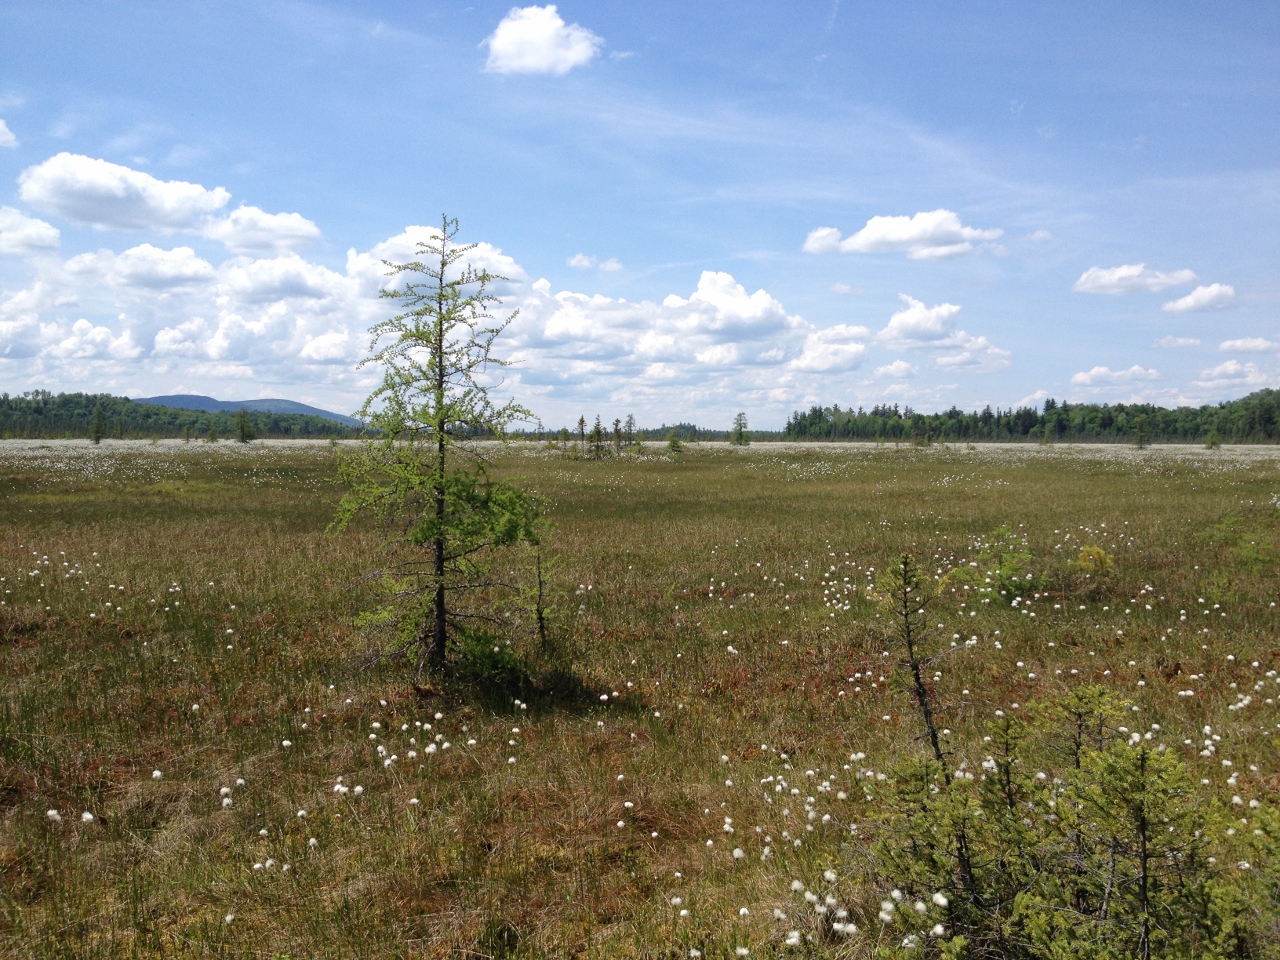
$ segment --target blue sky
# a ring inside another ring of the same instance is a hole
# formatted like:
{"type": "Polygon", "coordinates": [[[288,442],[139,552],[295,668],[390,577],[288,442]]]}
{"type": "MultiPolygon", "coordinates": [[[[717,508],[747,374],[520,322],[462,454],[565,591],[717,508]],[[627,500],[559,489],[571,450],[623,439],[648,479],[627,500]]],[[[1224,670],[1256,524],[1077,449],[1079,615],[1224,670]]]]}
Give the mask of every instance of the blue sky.
{"type": "Polygon", "coordinates": [[[500,291],[520,314],[497,351],[518,361],[502,386],[554,426],[597,414],[717,425],[744,409],[755,427],[778,427],[792,410],[817,403],[982,407],[1056,399],[1196,403],[1235,397],[1280,381],[1280,6],[1262,3],[578,4],[519,8],[503,3],[10,3],[0,13],[0,390],[103,390],[136,396],[185,391],[231,399],[281,395],[349,412],[371,389],[365,330],[382,316],[380,258],[401,259],[445,211],[459,218],[481,261],[512,278],[500,291]]]}

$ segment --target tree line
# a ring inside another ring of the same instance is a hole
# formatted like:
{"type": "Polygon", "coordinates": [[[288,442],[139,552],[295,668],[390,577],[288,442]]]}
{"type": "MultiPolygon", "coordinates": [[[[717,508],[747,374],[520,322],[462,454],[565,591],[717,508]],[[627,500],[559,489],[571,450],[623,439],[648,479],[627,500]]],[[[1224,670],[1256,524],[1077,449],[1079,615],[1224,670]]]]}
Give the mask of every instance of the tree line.
{"type": "Polygon", "coordinates": [[[143,438],[234,439],[244,432],[243,420],[246,415],[256,437],[276,438],[351,437],[356,431],[338,422],[311,415],[267,413],[262,411],[208,412],[145,404],[107,394],[63,393],[36,390],[12,397],[7,393],[0,394],[0,438],[50,439],[73,438],[138,439],[143,438]]]}
{"type": "Polygon", "coordinates": [[[955,407],[944,412],[925,414],[895,404],[853,409],[814,406],[807,412],[796,411],[787,422],[783,436],[795,440],[883,440],[929,442],[966,441],[1000,441],[1203,442],[1264,443],[1280,441],[1280,391],[1264,389],[1237,400],[1211,405],[1170,409],[1150,404],[1073,404],[1047,399],[1042,408],[1026,407],[965,412],[955,407]]]}

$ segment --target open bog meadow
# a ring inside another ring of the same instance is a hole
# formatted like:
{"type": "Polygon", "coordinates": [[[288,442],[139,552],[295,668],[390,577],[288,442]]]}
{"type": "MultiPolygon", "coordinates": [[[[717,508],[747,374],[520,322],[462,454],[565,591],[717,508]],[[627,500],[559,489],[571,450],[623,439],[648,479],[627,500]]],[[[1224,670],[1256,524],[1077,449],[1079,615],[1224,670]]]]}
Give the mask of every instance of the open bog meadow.
{"type": "Polygon", "coordinates": [[[0,450],[0,954],[13,957],[270,957],[1275,956],[1280,714],[1280,468],[1276,448],[713,446],[582,459],[529,443],[493,450],[493,473],[520,477],[549,507],[542,547],[547,640],[538,637],[532,551],[509,553],[488,603],[499,620],[465,678],[424,676],[359,625],[381,557],[371,525],[327,534],[340,495],[335,444],[4,442],[0,450]],[[904,553],[920,574],[895,607],[904,553]]]}

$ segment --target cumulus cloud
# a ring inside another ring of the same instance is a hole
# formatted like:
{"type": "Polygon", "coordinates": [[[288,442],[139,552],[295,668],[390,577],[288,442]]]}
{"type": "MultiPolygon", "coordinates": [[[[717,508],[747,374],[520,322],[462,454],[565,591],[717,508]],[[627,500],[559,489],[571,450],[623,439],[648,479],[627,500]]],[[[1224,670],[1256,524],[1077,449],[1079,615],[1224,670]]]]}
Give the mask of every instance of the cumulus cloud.
{"type": "Polygon", "coordinates": [[[588,29],[576,24],[568,24],[558,15],[556,5],[512,8],[485,42],[489,49],[485,70],[505,74],[520,73],[563,75],[573,68],[587,63],[596,57],[604,43],[603,39],[588,29]]]}
{"type": "Polygon", "coordinates": [[[64,152],[23,171],[19,177],[20,198],[39,211],[58,215],[102,229],[154,229],[166,231],[195,229],[208,216],[226,205],[231,195],[221,187],[209,190],[200,185],[182,181],[162,181],[140,171],[98,159],[64,152]]]}
{"type": "Polygon", "coordinates": [[[215,215],[229,202],[230,194],[221,187],[210,190],[201,185],[182,181],[161,181],[146,173],[106,161],[63,152],[22,172],[19,178],[21,198],[38,209],[103,229],[152,229],[167,233],[178,231],[197,234],[224,244],[232,253],[250,256],[276,256],[305,248],[322,236],[317,224],[297,213],[268,213],[256,206],[242,205],[226,217],[215,215]]]}
{"type": "Polygon", "coordinates": [[[599,269],[604,272],[617,272],[623,270],[623,264],[615,258],[609,258],[599,264],[599,269]]]}
{"type": "Polygon", "coordinates": [[[1220,283],[1198,286],[1184,297],[1164,303],[1161,310],[1168,312],[1190,312],[1225,308],[1234,301],[1235,291],[1232,286],[1220,283]]]}
{"type": "Polygon", "coordinates": [[[297,213],[269,214],[257,207],[242,205],[225,218],[208,222],[202,230],[203,235],[223,243],[232,253],[251,255],[272,255],[296,251],[311,245],[322,235],[315,223],[297,213]]]}
{"type": "Polygon", "coordinates": [[[590,269],[596,266],[598,260],[594,257],[583,253],[579,253],[574,255],[567,260],[567,264],[572,268],[582,270],[590,269]]]}
{"type": "Polygon", "coordinates": [[[1203,370],[1194,385],[1203,389],[1214,389],[1229,388],[1235,390],[1246,388],[1268,386],[1273,385],[1273,379],[1251,362],[1242,363],[1236,360],[1230,360],[1211,368],[1203,370]]]}
{"type": "Polygon", "coordinates": [[[906,294],[899,294],[906,307],[892,315],[887,325],[876,334],[876,340],[892,349],[915,349],[935,351],[938,367],[989,371],[1007,366],[1011,358],[1010,352],[995,346],[984,336],[976,336],[956,327],[955,318],[962,308],[958,305],[945,303],[930,307],[906,294]]]}
{"type": "Polygon", "coordinates": [[[916,376],[919,372],[917,367],[905,360],[900,359],[876,368],[873,374],[874,378],[887,379],[902,379],[916,376]]]}
{"type": "Polygon", "coordinates": [[[945,303],[930,307],[906,294],[900,294],[900,299],[906,304],[905,308],[892,315],[888,324],[877,335],[878,339],[892,346],[901,347],[914,347],[949,340],[955,333],[954,316],[960,312],[961,306],[945,303]]]}
{"type": "Polygon", "coordinates": [[[53,356],[64,359],[86,359],[105,356],[118,360],[129,360],[137,357],[144,351],[133,342],[131,332],[127,330],[117,336],[106,326],[97,326],[82,317],[72,325],[69,335],[52,346],[49,351],[53,356]]]}
{"type": "Polygon", "coordinates": [[[847,370],[857,366],[867,349],[865,341],[870,332],[866,327],[845,325],[841,324],[807,333],[800,356],[790,362],[790,369],[801,371],[824,371],[847,370]]]}
{"type": "Polygon", "coordinates": [[[1201,345],[1201,340],[1197,338],[1170,336],[1165,336],[1155,341],[1156,346],[1168,348],[1174,348],[1197,347],[1201,345]]]}
{"type": "Polygon", "coordinates": [[[1091,370],[1075,373],[1071,379],[1072,384],[1088,386],[1155,380],[1159,378],[1158,371],[1135,364],[1129,368],[1121,370],[1113,370],[1105,366],[1095,366],[1091,370]]]}
{"type": "Polygon", "coordinates": [[[41,220],[29,217],[17,210],[7,206],[0,206],[0,254],[29,255],[49,252],[58,248],[60,241],[60,233],[55,227],[41,220]]]}
{"type": "Polygon", "coordinates": [[[812,253],[843,252],[850,253],[904,252],[909,259],[939,259],[970,252],[975,242],[993,241],[1003,235],[1002,229],[979,229],[964,226],[956,213],[944,208],[928,212],[919,212],[913,216],[876,216],[871,218],[862,229],[850,236],[842,239],[840,230],[833,227],[820,227],[809,233],[803,246],[804,251],[812,253]]]}
{"type": "Polygon", "coordinates": [[[1141,263],[1108,268],[1094,266],[1085,271],[1072,287],[1075,292],[1116,295],[1138,292],[1158,292],[1168,288],[1193,282],[1197,279],[1196,273],[1188,269],[1165,272],[1147,269],[1145,264],[1141,263]]]}
{"type": "Polygon", "coordinates": [[[4,120],[0,118],[0,148],[16,148],[19,144],[19,142],[4,120]]]}
{"type": "Polygon", "coordinates": [[[1219,349],[1225,352],[1268,352],[1280,350],[1280,344],[1260,337],[1225,340],[1221,343],[1219,349]]]}
{"type": "Polygon", "coordinates": [[[217,276],[212,265],[196,255],[192,248],[184,246],[166,250],[145,243],[117,254],[107,250],[74,256],[65,265],[66,272],[75,275],[95,275],[111,285],[125,287],[141,287],[160,290],[211,283],[217,276]]]}
{"type": "MultiPolygon", "coordinates": [[[[218,395],[241,392],[255,379],[287,395],[300,393],[341,411],[355,407],[376,381],[377,371],[356,368],[369,349],[368,329],[390,313],[379,293],[397,284],[382,261],[403,262],[421,256],[417,244],[434,239],[436,228],[414,225],[365,251],[349,250],[344,268],[325,267],[292,252],[209,263],[188,247],[140,244],[119,252],[100,250],[61,261],[40,261],[37,278],[28,289],[0,295],[0,368],[7,383],[75,389],[91,372],[102,383],[149,382],[160,390],[190,390],[218,395]]],[[[1008,353],[955,327],[955,305],[926,306],[908,298],[880,336],[854,324],[817,325],[792,312],[767,289],[750,289],[728,272],[704,271],[678,293],[636,301],[553,288],[546,279],[532,280],[507,253],[483,242],[468,253],[469,265],[511,278],[494,284],[499,319],[520,310],[499,343],[498,354],[516,364],[490,373],[501,391],[553,418],[594,403],[647,416],[728,416],[737,409],[786,408],[826,397],[842,375],[864,364],[873,348],[901,343],[928,352],[941,368],[992,369],[1007,362],[1008,353]]],[[[899,360],[879,375],[887,384],[917,372],[912,364],[899,360]]]]}

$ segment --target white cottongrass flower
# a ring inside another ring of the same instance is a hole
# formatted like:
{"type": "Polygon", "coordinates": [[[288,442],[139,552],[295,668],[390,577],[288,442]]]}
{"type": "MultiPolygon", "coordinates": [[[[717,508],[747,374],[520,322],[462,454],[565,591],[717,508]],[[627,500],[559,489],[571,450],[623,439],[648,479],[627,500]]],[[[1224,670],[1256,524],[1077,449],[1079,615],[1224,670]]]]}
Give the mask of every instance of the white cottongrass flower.
{"type": "Polygon", "coordinates": [[[49,809],[46,814],[47,818],[54,822],[62,822],[62,817],[57,809],[49,809]]]}
{"type": "Polygon", "coordinates": [[[933,903],[937,906],[946,908],[949,904],[949,900],[942,892],[935,892],[931,898],[933,903]]]}
{"type": "Polygon", "coordinates": [[[732,852],[733,858],[736,860],[740,860],[745,858],[745,852],[740,848],[735,848],[732,852]]]}
{"type": "Polygon", "coordinates": [[[230,925],[234,921],[235,917],[234,913],[227,913],[223,918],[225,924],[230,925]]]}
{"type": "Polygon", "coordinates": [[[85,823],[91,822],[95,819],[93,814],[88,811],[84,811],[81,815],[81,821],[85,823]]]}
{"type": "Polygon", "coordinates": [[[831,883],[835,883],[837,880],[837,875],[835,871],[829,869],[824,872],[823,877],[826,882],[831,883]]]}
{"type": "Polygon", "coordinates": [[[158,780],[162,779],[163,773],[158,769],[154,769],[151,775],[153,780],[158,780]]]}
{"type": "Polygon", "coordinates": [[[308,846],[313,849],[319,847],[319,842],[317,838],[313,837],[308,839],[308,846]]]}

